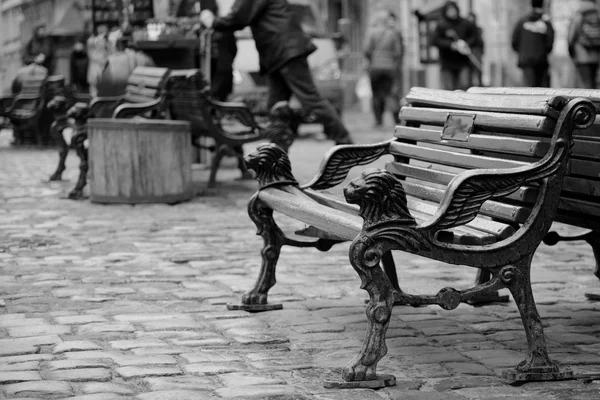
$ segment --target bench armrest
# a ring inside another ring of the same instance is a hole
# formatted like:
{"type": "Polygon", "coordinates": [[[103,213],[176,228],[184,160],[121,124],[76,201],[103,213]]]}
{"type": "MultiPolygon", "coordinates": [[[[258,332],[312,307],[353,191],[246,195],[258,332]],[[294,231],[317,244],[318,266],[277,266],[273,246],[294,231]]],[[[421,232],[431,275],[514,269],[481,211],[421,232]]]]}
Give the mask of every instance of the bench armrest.
{"type": "Polygon", "coordinates": [[[9,108],[10,108],[14,100],[14,96],[6,96],[8,97],[4,97],[0,98],[0,116],[6,116],[8,113],[9,108]]]}
{"type": "Polygon", "coordinates": [[[30,102],[32,101],[36,101],[35,112],[41,111],[44,105],[43,97],[39,95],[33,94],[18,94],[14,99],[12,103],[6,111],[9,114],[13,112],[14,110],[18,110],[20,106],[24,103],[30,102]]]}
{"type": "Polygon", "coordinates": [[[364,145],[340,145],[332,147],[326,154],[320,165],[317,175],[308,183],[302,186],[303,189],[324,190],[335,186],[343,182],[346,178],[348,173],[353,167],[367,165],[375,161],[382,156],[388,154],[389,145],[396,139],[392,139],[387,141],[379,143],[364,145]]]}
{"type": "Polygon", "coordinates": [[[253,116],[250,110],[244,103],[236,102],[223,102],[215,100],[211,98],[207,98],[206,100],[219,111],[235,117],[237,121],[248,127],[256,130],[260,129],[253,116]]]}
{"type": "Polygon", "coordinates": [[[125,97],[123,94],[122,96],[102,97],[98,97],[93,99],[89,104],[90,116],[96,118],[102,118],[100,117],[110,118],[117,107],[124,101],[125,97]]]}
{"type": "Polygon", "coordinates": [[[113,114],[113,118],[132,118],[151,111],[159,111],[163,103],[164,103],[164,99],[162,97],[155,100],[147,102],[141,103],[129,103],[121,104],[117,106],[113,114]]]}

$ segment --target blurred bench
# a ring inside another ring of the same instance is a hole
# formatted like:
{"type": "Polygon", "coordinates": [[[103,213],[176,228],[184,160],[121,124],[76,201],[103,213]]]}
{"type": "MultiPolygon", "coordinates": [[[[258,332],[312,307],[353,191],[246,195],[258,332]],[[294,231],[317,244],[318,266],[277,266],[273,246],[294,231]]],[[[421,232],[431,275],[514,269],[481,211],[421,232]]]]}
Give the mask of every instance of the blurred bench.
{"type": "Polygon", "coordinates": [[[43,144],[43,133],[40,121],[43,115],[47,97],[46,92],[48,88],[49,79],[54,77],[43,77],[34,75],[25,79],[21,82],[20,92],[13,96],[2,99],[2,116],[8,119],[13,127],[15,140],[18,144],[24,140],[26,133],[30,133],[37,145],[43,144]]]}
{"type": "Polygon", "coordinates": [[[247,106],[241,103],[221,102],[211,98],[209,85],[197,69],[176,71],[172,73],[168,83],[169,111],[172,119],[190,121],[192,129],[193,143],[196,147],[201,147],[200,139],[205,136],[214,139],[214,146],[210,148],[214,153],[208,186],[213,188],[216,184],[216,175],[223,156],[237,157],[243,179],[248,177],[243,161],[243,144],[262,140],[269,140],[276,143],[286,151],[294,140],[294,133],[290,128],[293,119],[298,117],[286,102],[277,103],[271,111],[268,125],[259,124],[247,106]]]}
{"type": "MultiPolygon", "coordinates": [[[[324,252],[337,243],[351,241],[349,258],[371,300],[367,306],[368,330],[361,351],[342,371],[343,382],[327,382],[328,387],[380,387],[393,384],[394,377],[376,375],[377,362],[386,354],[385,336],[394,304],[417,306],[436,304],[447,310],[455,309],[461,303],[508,288],[513,296],[520,312],[528,343],[527,358],[513,370],[505,373],[506,378],[515,381],[541,381],[570,378],[573,372],[567,368],[561,370],[548,356],[542,324],[531,290],[530,269],[532,258],[556,217],[563,219],[565,204],[574,204],[564,193],[599,184],[571,157],[572,131],[590,129],[596,117],[594,105],[588,100],[549,96],[487,95],[414,88],[406,98],[409,104],[399,113],[403,124],[397,127],[394,139],[373,145],[337,146],[328,152],[316,177],[306,185],[299,185],[293,175],[287,154],[273,145],[264,145],[246,158],[247,167],[256,172],[261,187],[249,203],[248,211],[264,241],[261,270],[255,287],[243,296],[241,305],[229,305],[229,309],[261,311],[282,307],[267,303],[268,290],[276,283],[275,270],[282,246],[313,247],[324,252]],[[490,275],[490,279],[464,291],[445,287],[434,295],[414,295],[403,292],[397,283],[391,250],[399,250],[447,263],[479,268],[490,275]],[[385,154],[393,157],[384,170],[367,168],[344,188],[345,201],[328,192],[345,181],[351,168],[369,164],[385,154]],[[311,241],[292,238],[282,232],[273,218],[274,210],[307,225],[299,234],[314,237],[311,241]]],[[[595,211],[595,204],[584,203],[595,211]]]]}
{"type": "Polygon", "coordinates": [[[135,117],[156,118],[164,118],[167,97],[165,88],[170,71],[165,68],[143,67],[136,67],[128,79],[126,92],[123,96],[93,98],[88,104],[79,102],[69,108],[69,101],[65,98],[55,98],[52,107],[58,122],[53,127],[56,131],[55,136],[61,138],[61,147],[59,151],[59,161],[56,171],[51,175],[50,180],[60,180],[65,169],[65,163],[69,149],[74,149],[80,159],[80,173],[75,188],[67,195],[71,199],[78,199],[82,196],[83,190],[87,183],[88,159],[88,152],[84,145],[87,139],[87,118],[131,118],[135,117]],[[69,117],[76,122],[72,127],[74,134],[68,142],[63,136],[64,129],[69,126],[69,117]]]}
{"type": "MultiPolygon", "coordinates": [[[[584,240],[592,247],[596,262],[594,274],[600,280],[600,121],[598,117],[593,125],[586,129],[574,131],[574,146],[572,152],[570,169],[564,184],[558,211],[555,220],[560,223],[591,230],[581,235],[564,237],[555,232],[550,232],[544,239],[544,243],[548,245],[554,245],[562,241],[577,241],[584,240]]],[[[600,90],[578,89],[517,88],[483,88],[475,87],[468,90],[469,93],[496,95],[510,95],[561,96],[567,98],[574,98],[579,97],[588,99],[595,105],[597,113],[600,113],[600,90]]],[[[600,296],[596,293],[585,293],[588,298],[594,300],[600,300],[600,296]]]]}

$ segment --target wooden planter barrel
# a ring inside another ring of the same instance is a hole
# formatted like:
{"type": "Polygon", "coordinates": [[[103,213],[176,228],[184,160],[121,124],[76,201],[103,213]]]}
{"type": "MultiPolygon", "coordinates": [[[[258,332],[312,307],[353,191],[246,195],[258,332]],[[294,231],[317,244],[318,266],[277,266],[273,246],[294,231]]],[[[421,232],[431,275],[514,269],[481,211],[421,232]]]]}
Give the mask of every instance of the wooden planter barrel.
{"type": "Polygon", "coordinates": [[[191,136],[189,123],[180,121],[123,119],[88,119],[90,174],[90,201],[101,203],[175,203],[191,199],[193,195],[191,176],[191,136]]]}

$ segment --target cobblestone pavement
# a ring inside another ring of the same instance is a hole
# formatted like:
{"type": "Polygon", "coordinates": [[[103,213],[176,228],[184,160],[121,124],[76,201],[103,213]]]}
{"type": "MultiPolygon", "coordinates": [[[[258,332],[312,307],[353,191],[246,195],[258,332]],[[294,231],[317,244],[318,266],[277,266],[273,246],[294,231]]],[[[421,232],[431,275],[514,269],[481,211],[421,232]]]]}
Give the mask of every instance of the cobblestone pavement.
{"type": "MultiPolygon", "coordinates": [[[[257,275],[261,242],[244,209],[256,183],[235,181],[236,171],[232,168],[222,171],[218,190],[205,192],[190,202],[181,205],[107,206],[63,199],[77,177],[77,163],[71,155],[66,182],[44,183],[56,163],[56,153],[48,150],[16,150],[5,146],[9,137],[5,130],[0,136],[0,398],[84,399],[88,400],[312,399],[327,400],[416,399],[600,399],[600,384],[575,381],[527,384],[517,387],[506,385],[497,374],[521,360],[526,341],[515,303],[478,308],[462,305],[452,312],[433,307],[396,307],[388,333],[388,354],[380,363],[380,372],[397,375],[398,385],[380,391],[323,389],[322,380],[339,378],[340,368],[358,352],[365,332],[364,293],[347,259],[348,245],[341,245],[326,253],[285,247],[278,270],[278,283],[271,292],[270,302],[282,302],[285,310],[259,314],[226,311],[225,303],[238,302],[243,291],[250,288],[257,275]]],[[[572,243],[540,248],[534,260],[534,289],[545,324],[551,356],[578,373],[600,373],[600,304],[585,301],[583,292],[600,288],[592,273],[594,262],[588,245],[572,243]]],[[[468,287],[475,271],[403,254],[395,255],[403,288],[418,293],[435,293],[444,286],[468,287]]],[[[290,152],[296,175],[306,182],[330,143],[306,138],[295,143],[290,152]]],[[[367,142],[389,138],[390,132],[367,133],[368,117],[349,114],[349,124],[359,141],[367,142]]],[[[194,172],[201,191],[207,171],[194,172]]],[[[286,228],[302,227],[290,221],[281,220],[286,228]]]]}

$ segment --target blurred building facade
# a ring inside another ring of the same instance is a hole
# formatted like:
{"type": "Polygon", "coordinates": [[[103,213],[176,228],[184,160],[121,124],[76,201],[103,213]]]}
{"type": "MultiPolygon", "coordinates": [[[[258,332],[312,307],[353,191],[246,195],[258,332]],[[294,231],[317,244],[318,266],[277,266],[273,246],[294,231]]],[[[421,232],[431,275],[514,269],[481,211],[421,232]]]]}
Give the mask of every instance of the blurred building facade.
{"type": "MultiPolygon", "coordinates": [[[[434,13],[444,4],[445,0],[313,0],[318,4],[322,16],[332,32],[344,32],[349,54],[344,61],[344,71],[350,82],[362,72],[362,49],[365,37],[369,29],[371,16],[379,10],[385,9],[393,11],[399,16],[399,28],[403,33],[406,51],[404,59],[404,88],[419,84],[439,88],[439,69],[435,61],[435,49],[432,53],[434,60],[424,60],[423,53],[427,39],[424,28],[415,15],[417,10],[424,15],[434,13]]],[[[21,52],[24,45],[30,39],[35,26],[43,22],[54,37],[58,49],[56,73],[69,76],[68,60],[72,45],[77,38],[89,32],[91,0],[0,0],[0,94],[6,91],[21,65],[21,52]]],[[[475,12],[483,29],[486,46],[483,77],[486,85],[520,85],[520,71],[516,66],[516,58],[510,47],[510,38],[513,27],[517,20],[530,9],[530,0],[458,0],[464,16],[470,11],[475,12]]],[[[556,29],[555,49],[552,55],[552,86],[571,87],[574,82],[573,66],[568,56],[566,38],[569,19],[577,7],[579,0],[547,0],[547,10],[556,29]]],[[[176,0],[154,0],[157,12],[161,7],[161,3],[171,4],[176,0]]],[[[234,0],[222,0],[230,4],[234,0]]]]}
{"type": "Polygon", "coordinates": [[[56,58],[56,74],[65,75],[69,80],[69,60],[71,49],[75,40],[86,33],[89,19],[89,0],[0,0],[0,78],[0,92],[6,92],[18,70],[22,65],[21,54],[24,47],[31,38],[35,27],[43,23],[54,39],[57,51],[56,58]]]}
{"type": "MultiPolygon", "coordinates": [[[[485,46],[483,81],[487,86],[521,86],[521,72],[517,67],[517,58],[511,47],[512,30],[519,19],[531,10],[529,0],[457,0],[464,18],[470,12],[474,12],[478,18],[478,25],[483,28],[485,46]]],[[[393,10],[400,18],[400,28],[404,37],[406,52],[404,63],[404,73],[405,88],[416,85],[424,85],[430,87],[439,87],[439,68],[433,59],[431,64],[423,59],[423,45],[427,40],[424,27],[425,23],[419,21],[414,12],[419,11],[422,15],[435,14],[447,0],[369,0],[369,14],[381,9],[393,10]]],[[[574,83],[574,68],[568,55],[567,42],[567,31],[570,18],[578,7],[580,0],[546,0],[546,11],[551,18],[556,32],[554,50],[551,56],[551,82],[553,87],[572,87],[574,83]]]]}

